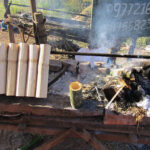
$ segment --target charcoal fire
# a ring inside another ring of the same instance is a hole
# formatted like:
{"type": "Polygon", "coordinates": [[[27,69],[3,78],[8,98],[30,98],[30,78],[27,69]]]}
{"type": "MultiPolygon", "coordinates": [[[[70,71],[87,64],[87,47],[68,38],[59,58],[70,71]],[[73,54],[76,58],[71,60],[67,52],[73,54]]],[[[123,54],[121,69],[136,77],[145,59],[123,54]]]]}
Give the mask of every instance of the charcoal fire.
{"type": "Polygon", "coordinates": [[[117,84],[112,85],[112,83],[111,82],[110,87],[108,87],[105,89],[104,90],[105,95],[109,102],[105,108],[109,109],[108,108],[113,110],[114,111],[125,114],[131,114],[135,116],[138,123],[144,116],[148,115],[146,113],[150,108],[150,66],[148,65],[149,66],[145,66],[140,69],[137,69],[133,68],[129,75],[124,72],[122,72],[122,76],[120,80],[118,78],[118,80],[117,84]],[[126,86],[121,86],[121,84],[123,85],[123,82],[126,86]],[[120,88],[119,89],[116,87],[120,86],[120,88]],[[110,106],[111,104],[111,108],[110,106]]]}

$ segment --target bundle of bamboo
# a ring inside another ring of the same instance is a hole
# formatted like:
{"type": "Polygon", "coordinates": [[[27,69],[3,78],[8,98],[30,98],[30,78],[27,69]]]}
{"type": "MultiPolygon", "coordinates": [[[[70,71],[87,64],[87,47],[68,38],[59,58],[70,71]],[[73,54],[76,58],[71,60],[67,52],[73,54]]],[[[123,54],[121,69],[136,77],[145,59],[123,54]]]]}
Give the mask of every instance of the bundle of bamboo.
{"type": "Polygon", "coordinates": [[[47,96],[48,79],[49,63],[49,56],[51,48],[50,46],[45,44],[41,44],[40,46],[34,45],[29,45],[24,43],[18,44],[11,43],[7,45],[5,44],[0,44],[0,72],[1,72],[0,76],[1,82],[0,90],[0,94],[6,94],[7,96],[28,97],[46,98],[47,96]]]}

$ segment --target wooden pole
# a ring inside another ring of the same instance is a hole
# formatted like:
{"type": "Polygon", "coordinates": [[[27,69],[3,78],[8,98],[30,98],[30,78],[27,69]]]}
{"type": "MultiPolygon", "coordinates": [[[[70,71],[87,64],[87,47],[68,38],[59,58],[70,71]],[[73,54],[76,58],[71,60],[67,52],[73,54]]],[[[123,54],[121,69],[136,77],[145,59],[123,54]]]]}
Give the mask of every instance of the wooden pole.
{"type": "Polygon", "coordinates": [[[46,144],[45,142],[42,146],[39,147],[35,149],[37,150],[49,150],[53,148],[55,146],[61,143],[67,138],[71,135],[72,129],[67,129],[69,130],[65,131],[58,135],[50,141],[49,140],[46,144]]]}
{"type": "Polygon", "coordinates": [[[30,0],[30,3],[32,16],[34,19],[34,14],[36,11],[36,0],[30,0]]]}
{"type": "Polygon", "coordinates": [[[34,21],[34,14],[37,10],[36,9],[36,0],[30,0],[30,4],[32,16],[33,22],[34,32],[35,40],[36,44],[39,44],[38,37],[36,32],[37,28],[36,30],[36,25],[34,21]]]}
{"type": "Polygon", "coordinates": [[[9,18],[5,18],[4,22],[5,20],[5,22],[8,26],[9,40],[10,43],[15,43],[15,38],[13,29],[13,25],[10,24],[14,21],[13,20],[10,15],[6,16],[9,18]]]}
{"type": "Polygon", "coordinates": [[[46,44],[47,42],[47,36],[45,26],[45,21],[46,21],[42,13],[40,12],[36,12],[35,14],[34,12],[34,17],[36,28],[36,35],[38,39],[39,44],[46,44]]]}
{"type": "Polygon", "coordinates": [[[13,26],[9,24],[8,23],[8,27],[9,39],[10,44],[11,43],[15,43],[15,39],[14,35],[13,26]]]}

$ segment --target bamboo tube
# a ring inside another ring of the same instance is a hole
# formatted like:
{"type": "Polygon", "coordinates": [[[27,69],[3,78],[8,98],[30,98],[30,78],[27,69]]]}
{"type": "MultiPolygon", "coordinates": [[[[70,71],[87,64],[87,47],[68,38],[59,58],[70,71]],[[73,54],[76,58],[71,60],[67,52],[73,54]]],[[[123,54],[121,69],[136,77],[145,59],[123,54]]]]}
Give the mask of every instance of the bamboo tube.
{"type": "Polygon", "coordinates": [[[19,45],[18,63],[17,76],[16,92],[16,96],[23,97],[25,96],[26,88],[27,75],[28,59],[28,50],[29,52],[28,44],[22,43],[20,44],[19,45]]]}
{"type": "Polygon", "coordinates": [[[28,70],[27,80],[26,95],[28,97],[34,97],[36,96],[36,92],[37,76],[38,61],[39,55],[39,46],[34,45],[30,45],[29,48],[29,55],[28,70]]]}
{"type": "Polygon", "coordinates": [[[19,46],[15,44],[11,43],[9,45],[8,54],[8,58],[7,73],[7,80],[6,91],[6,95],[9,96],[15,96],[16,92],[16,87],[17,71],[17,66],[18,56],[19,46]]]}
{"type": "Polygon", "coordinates": [[[49,45],[45,44],[41,44],[40,47],[39,61],[38,64],[38,72],[37,81],[36,96],[38,98],[45,98],[47,97],[48,83],[49,66],[49,61],[50,51],[51,47],[49,45]]]}
{"type": "Polygon", "coordinates": [[[0,84],[0,94],[5,94],[6,92],[6,84],[7,70],[7,60],[8,46],[5,44],[0,44],[0,81],[1,79],[0,84]]]}
{"type": "Polygon", "coordinates": [[[82,104],[82,84],[80,82],[76,81],[77,82],[73,82],[69,85],[70,97],[70,102],[72,107],[76,109],[76,108],[80,108],[82,104]]]}

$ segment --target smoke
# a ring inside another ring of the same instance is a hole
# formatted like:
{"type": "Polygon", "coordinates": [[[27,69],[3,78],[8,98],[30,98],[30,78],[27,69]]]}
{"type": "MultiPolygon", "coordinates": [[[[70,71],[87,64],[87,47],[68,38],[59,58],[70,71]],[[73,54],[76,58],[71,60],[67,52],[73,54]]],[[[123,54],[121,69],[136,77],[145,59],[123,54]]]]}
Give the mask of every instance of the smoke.
{"type": "Polygon", "coordinates": [[[137,0],[133,1],[129,1],[111,0],[113,1],[106,0],[102,0],[102,1],[98,0],[98,1],[95,5],[94,11],[93,26],[93,31],[91,41],[91,43],[94,47],[95,45],[98,47],[104,46],[110,48],[114,45],[114,41],[119,38],[125,39],[131,37],[142,36],[146,36],[150,29],[149,26],[150,20],[148,19],[150,14],[150,2],[148,1],[143,1],[137,0]]]}
{"type": "Polygon", "coordinates": [[[114,31],[113,26],[113,19],[111,15],[112,9],[112,5],[109,3],[105,3],[103,4],[98,2],[94,9],[94,10],[93,14],[94,12],[93,25],[93,31],[92,36],[91,45],[95,47],[95,46],[98,47],[104,47],[111,48],[113,46],[113,42],[112,42],[115,37],[117,37],[116,33],[114,32],[112,31],[114,31]]]}

